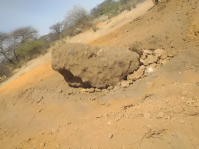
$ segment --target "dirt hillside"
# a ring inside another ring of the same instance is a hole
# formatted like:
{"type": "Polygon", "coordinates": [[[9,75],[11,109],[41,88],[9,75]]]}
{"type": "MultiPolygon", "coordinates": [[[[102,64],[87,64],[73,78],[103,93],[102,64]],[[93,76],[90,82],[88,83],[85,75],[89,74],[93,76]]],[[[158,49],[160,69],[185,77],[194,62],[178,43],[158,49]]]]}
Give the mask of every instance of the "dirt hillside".
{"type": "MultiPolygon", "coordinates": [[[[100,149],[112,148],[125,149],[184,149],[199,149],[199,41],[199,0],[161,0],[160,3],[152,8],[146,7],[146,13],[139,17],[117,27],[110,32],[100,37],[89,43],[91,45],[105,45],[125,48],[128,49],[134,47],[139,50],[147,50],[162,49],[172,54],[165,64],[137,80],[130,85],[124,87],[120,82],[115,87],[94,92],[82,92],[82,88],[70,88],[60,74],[52,70],[50,63],[46,63],[24,74],[0,88],[0,148],[5,149],[37,149],[41,148],[52,149],[58,148],[63,149],[69,148],[100,149]]],[[[149,4],[149,0],[143,4],[149,4]]]]}

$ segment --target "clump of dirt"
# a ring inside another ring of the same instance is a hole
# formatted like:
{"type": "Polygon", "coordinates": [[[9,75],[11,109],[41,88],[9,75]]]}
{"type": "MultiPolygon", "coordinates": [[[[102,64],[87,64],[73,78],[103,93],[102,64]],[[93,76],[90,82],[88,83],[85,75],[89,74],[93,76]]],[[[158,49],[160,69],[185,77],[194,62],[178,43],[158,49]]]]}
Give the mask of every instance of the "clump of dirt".
{"type": "Polygon", "coordinates": [[[36,149],[41,148],[97,148],[104,149],[108,148],[141,149],[151,148],[156,149],[165,148],[184,148],[186,149],[199,148],[199,98],[199,60],[197,27],[199,7],[199,0],[161,0],[159,4],[153,7],[148,13],[125,25],[121,28],[94,41],[90,44],[116,46],[128,49],[135,42],[139,45],[140,51],[140,68],[127,76],[127,80],[120,82],[115,86],[110,86],[106,89],[89,89],[73,88],[69,87],[60,74],[53,71],[49,63],[21,76],[0,90],[0,144],[1,148],[11,148],[15,149],[24,148],[32,148],[36,149]]]}
{"type": "Polygon", "coordinates": [[[109,47],[104,47],[90,46],[83,44],[68,43],[62,44],[59,48],[52,50],[52,68],[62,74],[67,82],[68,82],[70,86],[89,88],[89,87],[102,88],[106,88],[110,86],[114,86],[128,75],[138,69],[139,65],[139,56],[137,53],[127,50],[119,48],[109,47]]]}

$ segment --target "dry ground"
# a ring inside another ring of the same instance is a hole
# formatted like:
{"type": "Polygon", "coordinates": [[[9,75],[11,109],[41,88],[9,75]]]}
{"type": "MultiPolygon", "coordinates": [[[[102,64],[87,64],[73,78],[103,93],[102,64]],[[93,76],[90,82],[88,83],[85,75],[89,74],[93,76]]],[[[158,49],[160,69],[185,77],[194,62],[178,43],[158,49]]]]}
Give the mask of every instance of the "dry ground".
{"type": "MultiPolygon", "coordinates": [[[[42,148],[51,149],[58,148],[62,149],[71,148],[82,148],[86,149],[91,148],[105,148],[144,149],[148,148],[155,149],[199,149],[199,55],[198,51],[199,31],[199,2],[196,0],[163,0],[156,6],[147,12],[151,5],[151,1],[149,0],[138,7],[143,15],[129,22],[127,18],[125,23],[116,25],[109,33],[99,35],[98,31],[88,38],[89,32],[84,33],[74,38],[74,41],[79,38],[78,42],[86,42],[92,45],[104,45],[119,46],[128,48],[137,41],[137,48],[142,49],[150,49],[162,48],[168,51],[173,51],[178,54],[161,68],[145,77],[135,82],[127,88],[119,87],[113,90],[103,90],[102,92],[88,93],[82,93],[79,88],[70,88],[59,73],[54,72],[48,62],[43,65],[38,64],[39,67],[30,71],[23,71],[22,75],[0,88],[0,148],[5,149],[37,149],[42,148]]],[[[102,23],[103,28],[101,30],[109,29],[102,23]]],[[[72,43],[73,39],[68,39],[72,43]]]]}

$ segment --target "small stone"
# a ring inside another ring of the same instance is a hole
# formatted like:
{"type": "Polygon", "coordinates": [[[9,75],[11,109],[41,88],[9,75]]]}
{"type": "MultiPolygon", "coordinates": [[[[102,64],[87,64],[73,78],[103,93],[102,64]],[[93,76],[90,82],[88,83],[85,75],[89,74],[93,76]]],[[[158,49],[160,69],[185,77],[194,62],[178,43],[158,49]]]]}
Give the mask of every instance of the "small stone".
{"type": "Polygon", "coordinates": [[[95,92],[95,89],[93,88],[91,88],[87,90],[89,91],[87,92],[91,93],[95,92]]]}
{"type": "Polygon", "coordinates": [[[151,114],[149,113],[145,113],[144,116],[144,118],[149,119],[151,118],[151,114]]]}
{"type": "Polygon", "coordinates": [[[168,60],[164,59],[165,60],[160,60],[160,62],[163,66],[164,65],[166,64],[168,60]]]}
{"type": "Polygon", "coordinates": [[[148,67],[146,70],[147,73],[151,73],[155,70],[151,67],[148,67]]]}
{"type": "Polygon", "coordinates": [[[96,97],[91,97],[90,100],[92,100],[92,101],[96,100],[96,97]]]}
{"type": "Polygon", "coordinates": [[[58,132],[58,130],[54,128],[53,128],[51,132],[51,134],[56,134],[54,133],[58,132]]]}
{"type": "Polygon", "coordinates": [[[113,134],[111,133],[109,133],[108,136],[109,139],[113,138],[113,134]]]}
{"type": "Polygon", "coordinates": [[[182,124],[184,124],[184,120],[180,120],[178,121],[182,124]]]}
{"type": "Polygon", "coordinates": [[[166,52],[162,49],[156,49],[154,52],[157,57],[160,57],[166,52]]]}
{"type": "Polygon", "coordinates": [[[121,87],[125,88],[129,87],[129,81],[122,81],[121,83],[121,87]]]}
{"type": "Polygon", "coordinates": [[[113,86],[110,86],[106,89],[111,90],[113,89],[113,86]]]}
{"type": "Polygon", "coordinates": [[[91,93],[95,92],[95,89],[93,88],[90,88],[86,89],[82,89],[81,92],[87,92],[91,93]]]}
{"type": "Polygon", "coordinates": [[[107,89],[103,89],[102,92],[104,93],[108,93],[110,91],[107,89]]]}
{"type": "Polygon", "coordinates": [[[132,74],[127,76],[127,80],[130,80],[135,81],[139,79],[139,77],[140,79],[143,74],[144,74],[145,68],[145,66],[143,65],[141,66],[140,67],[140,68],[132,74]]]}
{"type": "Polygon", "coordinates": [[[157,118],[161,118],[165,115],[164,114],[163,112],[159,112],[157,115],[157,118]]]}
{"type": "Polygon", "coordinates": [[[40,148],[44,147],[45,145],[45,143],[40,143],[40,148]]]}
{"type": "Polygon", "coordinates": [[[180,113],[184,110],[180,107],[182,106],[176,106],[174,107],[173,108],[173,112],[177,114],[178,113],[180,113]]]}
{"type": "Polygon", "coordinates": [[[116,91],[120,89],[120,87],[119,86],[115,86],[113,90],[116,91]]]}
{"type": "Polygon", "coordinates": [[[143,50],[143,54],[146,55],[152,55],[154,53],[152,51],[148,50],[143,50]]]}
{"type": "Polygon", "coordinates": [[[59,93],[62,93],[63,92],[62,88],[60,91],[59,89],[59,93]]]}
{"type": "Polygon", "coordinates": [[[71,123],[72,122],[67,122],[67,125],[70,125],[71,123]]]}
{"type": "Polygon", "coordinates": [[[196,106],[194,107],[199,107],[199,102],[198,102],[194,104],[196,106]]]}
{"type": "Polygon", "coordinates": [[[73,90],[72,90],[68,92],[68,95],[72,95],[73,94],[73,90]]]}
{"type": "Polygon", "coordinates": [[[97,88],[95,88],[95,92],[102,92],[102,90],[97,88]]]}
{"type": "Polygon", "coordinates": [[[60,148],[60,145],[57,145],[54,147],[59,148],[60,148]]]}

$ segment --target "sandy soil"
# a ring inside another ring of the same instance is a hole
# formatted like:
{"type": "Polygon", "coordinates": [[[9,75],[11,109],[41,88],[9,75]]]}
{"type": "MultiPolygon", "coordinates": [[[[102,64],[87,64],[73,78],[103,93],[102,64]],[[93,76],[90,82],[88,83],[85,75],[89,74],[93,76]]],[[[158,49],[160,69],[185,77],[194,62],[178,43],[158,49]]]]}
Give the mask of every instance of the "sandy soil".
{"type": "MultiPolygon", "coordinates": [[[[151,148],[152,149],[198,149],[199,147],[199,86],[199,51],[198,34],[199,29],[198,24],[199,2],[196,0],[189,1],[179,0],[161,0],[161,2],[151,10],[147,11],[151,6],[151,1],[147,1],[138,7],[142,16],[130,21],[127,18],[125,23],[118,24],[105,34],[98,35],[99,32],[109,28],[102,23],[98,25],[105,26],[88,39],[89,31],[73,38],[78,42],[90,42],[91,45],[108,45],[128,48],[137,41],[138,48],[142,49],[159,48],[177,53],[177,54],[161,68],[143,78],[136,81],[126,89],[118,85],[116,89],[92,93],[82,93],[80,88],[70,88],[61,75],[53,71],[49,62],[50,58],[50,54],[44,58],[42,56],[36,65],[31,62],[32,67],[22,75],[0,88],[0,148],[7,149],[37,149],[42,148],[51,149],[58,148],[63,149],[70,148],[74,149],[76,148],[93,149],[97,148],[104,149],[108,148],[141,149],[151,148]]],[[[58,48],[59,44],[52,48],[58,48]]],[[[73,42],[72,38],[69,42],[73,42]]]]}

